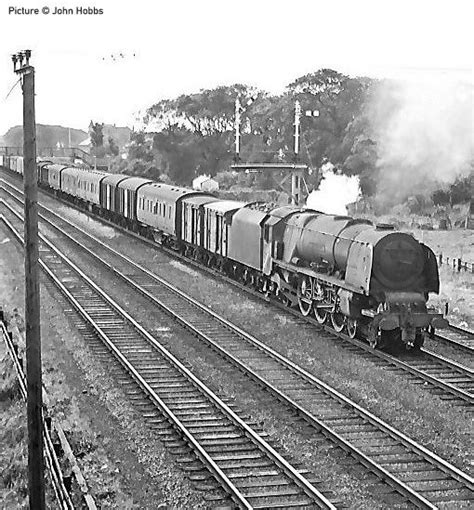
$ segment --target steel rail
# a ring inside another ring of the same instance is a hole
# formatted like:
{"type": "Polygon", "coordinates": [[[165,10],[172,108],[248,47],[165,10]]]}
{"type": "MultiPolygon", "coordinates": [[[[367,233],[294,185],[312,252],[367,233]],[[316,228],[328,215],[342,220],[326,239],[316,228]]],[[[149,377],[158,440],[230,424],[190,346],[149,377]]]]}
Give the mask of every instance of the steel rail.
{"type": "Polygon", "coordinates": [[[453,338],[447,335],[446,332],[435,332],[435,338],[444,342],[448,345],[450,345],[471,355],[471,358],[474,353],[474,332],[470,330],[462,328],[453,324],[449,324],[449,328],[457,337],[453,338]]]}

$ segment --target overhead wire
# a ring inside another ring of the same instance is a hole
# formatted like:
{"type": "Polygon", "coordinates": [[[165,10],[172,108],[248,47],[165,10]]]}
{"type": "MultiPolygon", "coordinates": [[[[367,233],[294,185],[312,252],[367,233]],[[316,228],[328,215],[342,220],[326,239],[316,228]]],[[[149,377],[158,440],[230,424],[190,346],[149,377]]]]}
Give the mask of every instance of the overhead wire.
{"type": "Polygon", "coordinates": [[[4,101],[6,101],[13,91],[18,84],[19,83],[21,82],[21,76],[14,84],[4,99],[4,101]]]}

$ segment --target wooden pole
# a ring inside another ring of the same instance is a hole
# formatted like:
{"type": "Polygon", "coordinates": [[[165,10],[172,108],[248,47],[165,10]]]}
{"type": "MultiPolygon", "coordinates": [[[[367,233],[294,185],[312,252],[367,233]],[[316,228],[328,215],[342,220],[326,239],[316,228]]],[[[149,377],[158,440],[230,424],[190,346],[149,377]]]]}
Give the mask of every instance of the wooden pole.
{"type": "Polygon", "coordinates": [[[26,349],[27,402],[28,438],[28,480],[30,509],[45,510],[45,504],[43,440],[42,403],[41,337],[40,332],[40,305],[38,229],[38,197],[36,167],[35,89],[34,68],[29,65],[30,52],[25,52],[27,58],[25,66],[21,65],[18,73],[22,75],[24,139],[23,151],[24,161],[24,209],[25,267],[25,303],[26,349]]]}

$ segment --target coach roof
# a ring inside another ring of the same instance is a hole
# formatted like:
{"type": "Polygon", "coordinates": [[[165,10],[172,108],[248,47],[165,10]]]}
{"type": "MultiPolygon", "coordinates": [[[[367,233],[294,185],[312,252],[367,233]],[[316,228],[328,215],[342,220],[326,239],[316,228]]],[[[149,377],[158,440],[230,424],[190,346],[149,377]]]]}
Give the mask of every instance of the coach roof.
{"type": "Polygon", "coordinates": [[[172,186],[161,183],[153,182],[142,187],[139,192],[142,196],[146,196],[148,199],[152,199],[163,200],[169,202],[174,202],[180,198],[189,194],[195,194],[196,192],[189,189],[176,186],[172,186]]]}
{"type": "Polygon", "coordinates": [[[231,201],[222,201],[212,202],[204,205],[204,208],[207,209],[212,210],[219,213],[225,213],[236,210],[245,206],[247,203],[243,202],[231,201]]]}
{"type": "Polygon", "coordinates": [[[129,177],[131,178],[125,180],[121,182],[119,182],[118,187],[122,189],[130,190],[134,191],[138,189],[142,185],[151,183],[152,181],[148,179],[137,177],[129,177]]]}
{"type": "Polygon", "coordinates": [[[111,174],[106,176],[102,182],[104,184],[113,185],[111,186],[116,185],[120,182],[126,179],[130,179],[133,178],[129,176],[124,174],[111,174]]]}

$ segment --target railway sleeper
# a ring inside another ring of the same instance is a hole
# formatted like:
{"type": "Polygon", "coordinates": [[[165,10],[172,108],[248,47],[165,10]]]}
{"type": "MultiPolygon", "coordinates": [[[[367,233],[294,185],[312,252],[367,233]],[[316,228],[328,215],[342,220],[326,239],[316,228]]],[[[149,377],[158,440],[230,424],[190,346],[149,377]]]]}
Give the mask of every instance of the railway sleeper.
{"type": "Polygon", "coordinates": [[[377,445],[375,446],[366,446],[363,450],[365,455],[369,456],[388,455],[401,455],[406,453],[406,449],[402,446],[386,445],[377,445]]]}
{"type": "Polygon", "coordinates": [[[450,479],[450,475],[441,471],[435,470],[428,470],[424,471],[420,471],[412,473],[410,472],[404,472],[400,473],[398,477],[402,480],[407,482],[422,481],[422,480],[431,481],[450,479]]]}
{"type": "Polygon", "coordinates": [[[435,481],[431,480],[419,480],[410,482],[410,486],[416,490],[420,492],[424,492],[436,490],[457,490],[466,486],[456,480],[452,479],[439,479],[435,481]]]}
{"type": "Polygon", "coordinates": [[[403,446],[400,442],[396,440],[389,437],[385,437],[387,438],[365,440],[366,439],[360,439],[358,442],[357,440],[352,442],[352,445],[359,449],[366,448],[376,447],[381,446],[393,446],[391,447],[399,446],[403,446]]]}
{"type": "Polygon", "coordinates": [[[337,433],[341,433],[353,431],[375,431],[376,429],[371,423],[365,422],[360,423],[344,424],[338,424],[332,425],[332,429],[337,433]]]}
{"type": "Polygon", "coordinates": [[[301,488],[293,484],[292,485],[279,487],[280,486],[268,486],[266,485],[259,488],[253,487],[246,488],[242,488],[242,491],[247,498],[264,498],[290,496],[299,496],[304,494],[301,488]]]}
{"type": "Polygon", "coordinates": [[[425,472],[433,470],[433,466],[427,462],[421,459],[416,460],[418,461],[406,462],[402,461],[396,464],[390,464],[390,472],[404,472],[408,473],[425,472]]]}
{"type": "Polygon", "coordinates": [[[462,490],[452,489],[445,490],[420,490],[425,498],[431,501],[436,503],[443,502],[453,502],[453,504],[457,504],[463,502],[470,503],[474,498],[472,492],[467,489],[462,490]]]}
{"type": "Polygon", "coordinates": [[[383,465],[387,465],[403,463],[417,462],[420,458],[417,454],[405,453],[390,453],[382,454],[384,453],[376,454],[370,454],[370,456],[376,460],[379,464],[383,465]]]}
{"type": "Polygon", "coordinates": [[[225,453],[213,455],[213,460],[220,463],[222,462],[224,463],[229,462],[233,463],[239,460],[248,461],[253,461],[257,459],[260,461],[261,459],[266,458],[264,454],[258,450],[254,448],[253,450],[248,450],[247,452],[241,451],[225,453]]]}
{"type": "Polygon", "coordinates": [[[253,510],[266,509],[270,508],[275,509],[304,508],[310,508],[315,506],[314,501],[301,492],[299,495],[295,495],[292,499],[290,495],[283,498],[280,496],[271,496],[263,497],[263,496],[257,499],[264,499],[261,502],[257,501],[253,501],[251,502],[253,510]]]}
{"type": "Polygon", "coordinates": [[[227,459],[219,462],[219,467],[223,470],[228,471],[244,469],[253,470],[254,476],[258,476],[259,468],[268,468],[274,465],[273,461],[267,457],[263,455],[259,455],[258,457],[251,459],[247,459],[244,464],[239,458],[233,459],[227,459]]]}
{"type": "Polygon", "coordinates": [[[227,418],[217,415],[215,416],[204,416],[200,418],[197,418],[193,416],[181,418],[181,421],[187,426],[199,425],[207,423],[210,425],[216,424],[217,425],[228,422],[227,418]]]}
{"type": "Polygon", "coordinates": [[[372,432],[360,432],[356,431],[352,432],[346,432],[343,434],[343,438],[353,443],[359,440],[363,441],[367,443],[375,439],[386,440],[387,436],[386,433],[377,430],[372,432]]]}
{"type": "Polygon", "coordinates": [[[216,434],[237,432],[239,429],[235,426],[231,424],[214,425],[205,424],[198,426],[187,426],[188,430],[195,436],[199,436],[199,434],[209,434],[213,433],[216,434]]]}
{"type": "Polygon", "coordinates": [[[255,447],[246,443],[230,445],[208,445],[205,450],[210,454],[214,454],[232,452],[238,453],[238,452],[242,453],[246,452],[250,454],[255,451],[255,447]]]}
{"type": "Polygon", "coordinates": [[[246,437],[240,435],[236,435],[233,437],[216,438],[212,436],[208,437],[200,437],[200,444],[207,448],[207,447],[220,446],[226,447],[227,446],[231,447],[237,445],[246,445],[248,448],[249,442],[246,437]]]}
{"type": "MultiPolygon", "coordinates": [[[[271,478],[273,479],[266,480],[264,481],[265,487],[272,487],[276,486],[283,487],[289,485],[294,482],[284,475],[276,475],[271,478]]],[[[248,480],[242,481],[239,482],[239,488],[244,489],[250,489],[257,488],[257,489],[262,487],[262,480],[257,480],[253,478],[249,478],[248,480]]]]}

